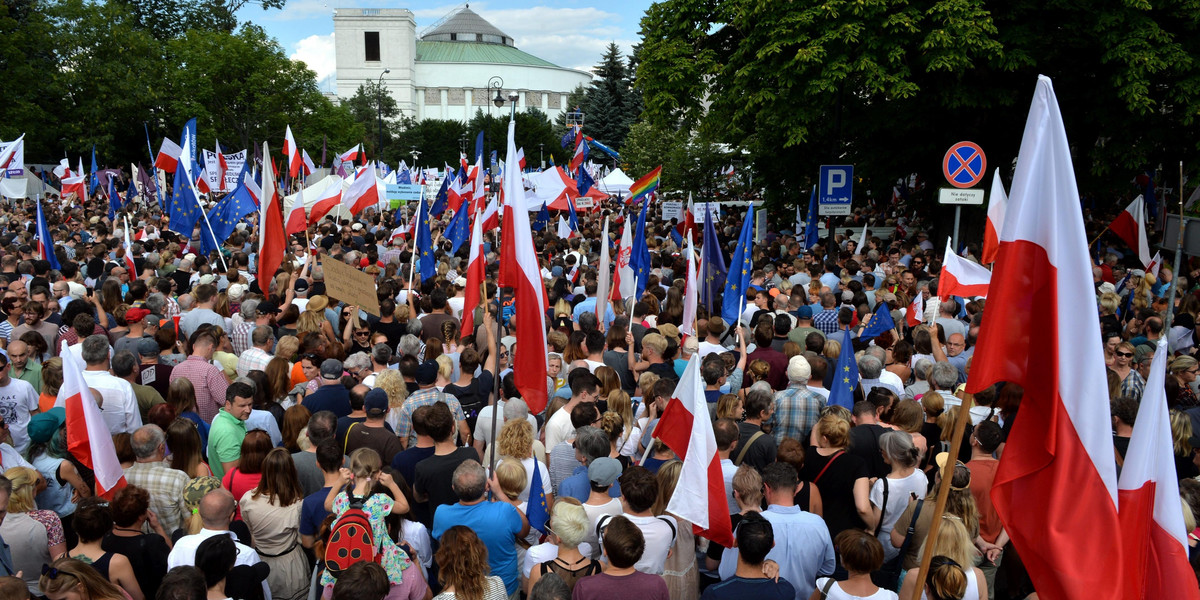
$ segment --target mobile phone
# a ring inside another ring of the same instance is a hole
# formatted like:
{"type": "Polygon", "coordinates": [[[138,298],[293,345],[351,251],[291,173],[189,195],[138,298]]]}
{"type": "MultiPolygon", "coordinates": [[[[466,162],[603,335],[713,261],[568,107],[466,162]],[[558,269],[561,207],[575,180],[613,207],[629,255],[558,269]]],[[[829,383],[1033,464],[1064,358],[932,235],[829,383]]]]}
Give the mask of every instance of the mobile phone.
{"type": "Polygon", "coordinates": [[[87,288],[86,290],[86,294],[88,298],[92,297],[93,293],[93,289],[91,288],[87,288]]]}

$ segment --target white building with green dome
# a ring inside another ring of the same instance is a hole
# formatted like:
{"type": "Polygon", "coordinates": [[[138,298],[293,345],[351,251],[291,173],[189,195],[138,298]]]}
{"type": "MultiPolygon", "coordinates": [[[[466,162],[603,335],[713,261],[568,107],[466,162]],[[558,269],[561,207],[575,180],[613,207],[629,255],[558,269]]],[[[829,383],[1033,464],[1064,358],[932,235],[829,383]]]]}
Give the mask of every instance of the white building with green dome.
{"type": "Polygon", "coordinates": [[[503,97],[516,91],[518,111],[535,106],[553,118],[568,109],[566,96],[577,87],[591,82],[591,73],[562,67],[517,49],[513,39],[466,6],[457,10],[429,28],[418,37],[413,13],[407,9],[339,8],[334,11],[337,95],[348,99],[363,83],[381,81],[405,115],[414,115],[418,119],[434,118],[467,121],[480,109],[487,113],[496,92],[488,89],[489,80],[496,75],[503,79],[503,97]]]}

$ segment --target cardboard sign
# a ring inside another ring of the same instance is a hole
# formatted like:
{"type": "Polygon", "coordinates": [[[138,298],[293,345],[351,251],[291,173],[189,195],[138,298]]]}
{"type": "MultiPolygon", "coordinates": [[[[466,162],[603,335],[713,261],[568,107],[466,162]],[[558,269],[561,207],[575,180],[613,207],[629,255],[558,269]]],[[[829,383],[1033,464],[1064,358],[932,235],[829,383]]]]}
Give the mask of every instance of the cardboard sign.
{"type": "Polygon", "coordinates": [[[380,316],[380,311],[375,282],[371,276],[332,258],[326,258],[322,262],[327,295],[350,305],[355,305],[371,315],[380,316]]]}

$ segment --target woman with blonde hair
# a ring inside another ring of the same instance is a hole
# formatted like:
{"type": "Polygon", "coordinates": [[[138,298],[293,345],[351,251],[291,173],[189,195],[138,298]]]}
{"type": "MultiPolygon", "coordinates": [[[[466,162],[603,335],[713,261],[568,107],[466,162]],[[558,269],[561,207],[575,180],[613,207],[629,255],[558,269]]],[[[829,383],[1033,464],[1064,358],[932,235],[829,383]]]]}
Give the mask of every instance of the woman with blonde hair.
{"type": "Polygon", "coordinates": [[[621,462],[623,468],[629,468],[632,458],[621,453],[621,445],[625,440],[625,427],[621,416],[617,413],[613,411],[606,411],[601,417],[600,424],[600,428],[606,435],[610,443],[610,452],[609,457],[616,459],[621,462]]]}
{"type": "Polygon", "coordinates": [[[519,462],[526,471],[526,486],[519,496],[519,500],[527,501],[532,483],[536,464],[548,502],[553,502],[553,494],[549,474],[549,470],[545,464],[535,458],[533,444],[535,433],[531,424],[525,419],[513,419],[504,422],[497,436],[496,449],[499,457],[507,457],[512,458],[519,462]]]}
{"type": "Polygon", "coordinates": [[[1171,360],[1168,368],[1171,374],[1175,377],[1179,384],[1180,391],[1175,403],[1176,408],[1183,410],[1200,405],[1200,400],[1193,389],[1191,384],[1196,381],[1197,377],[1200,373],[1200,363],[1193,357],[1184,355],[1176,357],[1171,360]]]}
{"type": "Polygon", "coordinates": [[[642,430],[634,419],[631,399],[628,393],[620,389],[614,389],[607,396],[609,411],[613,412],[620,416],[624,429],[617,444],[620,455],[626,457],[631,457],[636,455],[638,443],[641,437],[642,430]]]}
{"type": "Polygon", "coordinates": [[[60,558],[51,565],[41,565],[35,572],[42,573],[42,566],[46,567],[45,574],[28,576],[37,582],[36,589],[31,589],[31,593],[43,594],[56,600],[129,600],[130,596],[103,577],[90,565],[74,558],[60,558]]]}
{"type": "Polygon", "coordinates": [[[613,391],[621,389],[621,382],[619,377],[615,370],[607,366],[601,366],[594,369],[594,374],[600,381],[600,387],[599,398],[607,398],[613,391]]]}
{"type": "Polygon", "coordinates": [[[721,394],[718,400],[716,413],[717,419],[727,418],[739,422],[743,420],[744,416],[744,402],[738,394],[721,394]]]}
{"type": "Polygon", "coordinates": [[[836,364],[841,352],[841,345],[839,342],[832,340],[827,340],[825,343],[821,354],[832,364],[836,364]]]}
{"type": "Polygon", "coordinates": [[[286,410],[295,405],[288,393],[291,389],[291,378],[290,373],[293,366],[285,359],[275,355],[268,363],[264,372],[270,387],[268,391],[271,399],[286,410]]]}
{"type": "Polygon", "coordinates": [[[1110,368],[1117,374],[1121,381],[1121,395],[1137,398],[1141,397],[1145,386],[1145,382],[1133,363],[1135,352],[1134,346],[1128,342],[1120,342],[1116,348],[1114,361],[1110,368]]]}
{"type": "MultiPolygon", "coordinates": [[[[953,564],[959,566],[965,576],[965,585],[958,595],[953,594],[958,586],[952,584],[950,594],[946,595],[938,589],[940,585],[940,578],[933,578],[934,596],[967,600],[988,600],[988,591],[987,582],[981,570],[973,566],[977,559],[976,551],[970,534],[959,517],[949,514],[944,514],[933,546],[934,556],[948,559],[953,564]]],[[[920,574],[919,568],[912,568],[906,574],[899,593],[901,598],[911,598],[920,574]]],[[[918,552],[923,555],[926,550],[927,540],[920,545],[918,552]]]]}
{"type": "Polygon", "coordinates": [[[47,484],[39,471],[26,467],[13,467],[3,473],[12,483],[7,515],[0,526],[0,534],[10,549],[15,570],[23,572],[23,577],[30,591],[36,594],[41,566],[65,555],[67,548],[62,522],[57,514],[49,510],[38,510],[35,498],[39,490],[47,484]],[[36,532],[35,537],[28,537],[30,531],[36,532]]]}
{"type": "Polygon", "coordinates": [[[1193,448],[1190,442],[1193,435],[1193,429],[1190,417],[1186,413],[1176,410],[1170,410],[1170,421],[1172,436],[1172,441],[1176,471],[1179,479],[1191,478],[1200,475],[1200,469],[1193,462],[1193,448]]]}
{"type": "Polygon", "coordinates": [[[820,486],[824,517],[833,538],[842,531],[855,528],[869,530],[875,526],[870,501],[870,486],[866,462],[860,457],[848,452],[850,423],[836,414],[826,414],[818,420],[810,437],[811,446],[807,450],[803,469],[799,474],[800,479],[820,486]]]}
{"type": "Polygon", "coordinates": [[[549,531],[550,541],[557,546],[557,555],[553,559],[540,563],[532,569],[526,587],[527,594],[531,591],[541,577],[549,573],[557,574],[573,591],[575,584],[580,578],[601,573],[601,563],[580,551],[579,546],[587,537],[590,524],[587,513],[575,498],[563,497],[554,504],[552,510],[549,531]]]}
{"type": "Polygon", "coordinates": [[[750,362],[745,372],[745,375],[747,383],[740,389],[737,392],[744,402],[750,386],[758,382],[767,382],[770,375],[770,365],[765,360],[757,359],[750,362]]]}
{"type": "MultiPolygon", "coordinates": [[[[945,512],[946,516],[953,516],[966,529],[969,541],[975,539],[979,533],[979,515],[974,498],[970,490],[971,472],[963,463],[959,462],[954,466],[945,512]]],[[[920,550],[928,535],[933,517],[935,511],[929,509],[933,507],[941,485],[947,483],[940,477],[941,469],[939,465],[934,484],[926,497],[914,527],[914,532],[907,550],[903,555],[902,569],[911,570],[919,565],[921,555],[920,550]]],[[[914,499],[909,501],[908,506],[896,521],[891,532],[891,545],[897,548],[902,547],[918,501],[914,499]]],[[[944,456],[939,454],[938,461],[944,460],[944,456]]],[[[975,564],[973,559],[969,564],[975,564]]]]}
{"type": "Polygon", "coordinates": [[[676,488],[682,468],[682,462],[674,458],[662,465],[656,475],[658,486],[658,495],[651,511],[661,518],[674,519],[676,535],[672,550],[665,562],[662,576],[667,585],[672,600],[686,600],[699,598],[699,575],[696,564],[695,551],[695,539],[691,522],[667,513],[666,508],[676,488]]]}
{"type": "Polygon", "coordinates": [[[328,296],[318,295],[309,299],[304,311],[299,316],[296,327],[298,333],[310,332],[323,334],[329,342],[336,342],[337,338],[325,314],[325,310],[329,305],[328,296]]]}
{"type": "MultiPolygon", "coordinates": [[[[435,384],[436,390],[441,390],[451,384],[454,367],[454,362],[452,358],[445,354],[439,354],[434,360],[438,366],[437,378],[435,384]]],[[[427,353],[427,360],[430,360],[427,353]]]]}
{"type": "Polygon", "coordinates": [[[299,349],[300,342],[298,337],[291,335],[286,335],[279,338],[275,344],[274,355],[275,358],[280,358],[286,361],[292,361],[299,349]]]}
{"type": "Polygon", "coordinates": [[[389,410],[384,420],[391,425],[397,431],[399,427],[400,409],[409,394],[407,386],[399,370],[386,369],[376,374],[375,387],[383,389],[387,392],[389,403],[389,410]]]}

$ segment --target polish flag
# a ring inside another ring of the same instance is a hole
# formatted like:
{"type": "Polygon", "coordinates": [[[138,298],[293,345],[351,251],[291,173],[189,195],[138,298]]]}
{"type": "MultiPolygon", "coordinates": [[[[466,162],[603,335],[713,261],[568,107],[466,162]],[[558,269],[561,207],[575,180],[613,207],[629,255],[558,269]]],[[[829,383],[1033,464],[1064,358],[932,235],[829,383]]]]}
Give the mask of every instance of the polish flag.
{"type": "Polygon", "coordinates": [[[1200,600],[1200,591],[1188,560],[1187,532],[1180,507],[1179,493],[1172,443],[1172,434],[1164,386],[1166,364],[1169,354],[1166,340],[1159,340],[1119,480],[1118,488],[1122,539],[1127,556],[1140,557],[1127,572],[1128,598],[1174,598],[1200,600]]]}
{"type": "Polygon", "coordinates": [[[678,483],[666,509],[670,513],[693,524],[693,532],[725,547],[732,547],[734,541],[721,465],[700,374],[700,357],[698,353],[690,358],[683,374],[652,435],[668,445],[683,462],[678,483]]]}
{"type": "Polygon", "coordinates": [[[687,269],[685,291],[683,299],[683,309],[682,322],[679,328],[680,332],[687,336],[696,336],[695,323],[697,315],[698,301],[697,270],[692,235],[692,231],[687,232],[687,244],[684,257],[687,262],[687,269]]]}
{"type": "Polygon", "coordinates": [[[695,231],[696,225],[692,198],[689,192],[689,199],[685,210],[684,217],[676,226],[676,230],[680,236],[687,236],[689,232],[695,231]]]}
{"type": "Polygon", "coordinates": [[[349,150],[338,155],[339,161],[346,163],[353,163],[356,159],[357,161],[363,145],[359,144],[349,150]]]}
{"type": "Polygon", "coordinates": [[[164,138],[154,164],[154,166],[167,172],[173,173],[176,169],[182,152],[181,147],[169,139],[164,138]]]}
{"type": "Polygon", "coordinates": [[[342,182],[334,179],[325,189],[311,208],[308,220],[308,224],[316,224],[341,202],[342,194],[342,182]]]}
{"type": "Polygon", "coordinates": [[[469,207],[471,214],[475,214],[484,207],[484,203],[487,198],[487,185],[485,181],[482,157],[480,157],[471,169],[469,173],[471,201],[469,207]]]}
{"type": "Polygon", "coordinates": [[[481,301],[481,288],[485,275],[485,260],[483,254],[483,233],[482,220],[476,215],[472,229],[468,262],[466,276],[467,283],[464,291],[464,301],[461,330],[470,334],[474,332],[474,314],[481,301]]]}
{"type": "Polygon", "coordinates": [[[955,296],[964,297],[987,296],[991,273],[985,267],[965,259],[953,252],[949,237],[938,282],[938,292],[941,297],[955,296]]]}
{"type": "Polygon", "coordinates": [[[500,218],[497,201],[494,197],[487,205],[486,210],[482,211],[483,227],[486,230],[493,230],[500,226],[500,218]]]}
{"type": "Polygon", "coordinates": [[[343,194],[341,203],[352,215],[356,215],[366,208],[375,205],[380,201],[376,176],[376,169],[372,167],[364,170],[350,185],[343,194]]]}
{"type": "Polygon", "coordinates": [[[556,233],[558,238],[563,239],[569,239],[574,236],[574,232],[567,220],[560,215],[558,221],[557,229],[556,233]]]}
{"type": "Polygon", "coordinates": [[[447,207],[456,213],[460,210],[465,202],[469,201],[472,195],[473,185],[469,178],[464,184],[457,175],[451,179],[450,183],[447,187],[447,207]]]}
{"type": "MultiPolygon", "coordinates": [[[[276,188],[273,170],[264,169],[261,186],[262,200],[260,204],[259,227],[258,271],[257,278],[264,294],[270,294],[270,283],[281,263],[286,250],[286,233],[284,228],[281,204],[276,188]]],[[[264,141],[262,156],[270,157],[268,143],[264,141]]]]}
{"type": "Polygon", "coordinates": [[[125,266],[130,279],[136,279],[139,274],[136,269],[136,265],[131,254],[130,228],[130,224],[127,216],[124,220],[125,226],[123,232],[124,241],[123,245],[125,266]]]}
{"type": "Polygon", "coordinates": [[[1127,554],[1114,533],[1122,530],[1118,516],[1116,468],[1100,330],[1094,311],[1080,309],[1095,303],[1091,264],[1068,140],[1050,79],[1040,75],[1020,148],[993,276],[999,285],[991,292],[966,390],[972,394],[1001,381],[1019,384],[1025,389],[1022,418],[1016,421],[997,471],[991,498],[1040,596],[1064,600],[1097,600],[1127,598],[1125,581],[1134,555],[1127,554]]]}
{"type": "MultiPolygon", "coordinates": [[[[67,448],[75,459],[94,471],[97,495],[110,500],[119,489],[125,487],[126,481],[110,432],[101,411],[83,377],[78,360],[63,360],[63,382],[58,392],[56,403],[65,413],[67,448]]],[[[61,353],[64,357],[70,355],[64,340],[61,353]]]]}
{"type": "Polygon", "coordinates": [[[302,161],[301,154],[289,125],[286,128],[284,144],[282,150],[283,154],[287,161],[289,175],[294,178],[298,174],[302,161]]]}
{"type": "Polygon", "coordinates": [[[73,193],[82,200],[86,202],[87,194],[87,184],[86,177],[81,174],[76,176],[66,177],[61,179],[61,188],[60,193],[64,198],[73,193]]]}
{"type": "Polygon", "coordinates": [[[607,311],[611,285],[611,267],[609,229],[609,218],[606,214],[602,231],[601,242],[601,249],[599,254],[597,295],[596,312],[598,319],[602,320],[607,311]]]}
{"type": "Polygon", "coordinates": [[[308,155],[306,150],[302,150],[301,155],[302,164],[304,168],[304,176],[306,177],[312,174],[316,170],[316,166],[310,156],[308,155]]]}
{"type": "Polygon", "coordinates": [[[1130,203],[1114,221],[1109,225],[1109,229],[1115,233],[1132,249],[1136,251],[1143,266],[1148,266],[1151,260],[1146,233],[1146,211],[1143,196],[1139,195],[1134,201],[1130,203]]]}
{"type": "Polygon", "coordinates": [[[25,134],[23,133],[0,154],[0,176],[15,163],[17,158],[23,151],[24,144],[23,139],[25,134]]]}
{"type": "Polygon", "coordinates": [[[631,219],[627,219],[624,225],[620,244],[616,257],[616,263],[612,296],[611,300],[622,300],[636,294],[634,273],[630,263],[632,252],[632,242],[630,229],[631,219]]]}
{"type": "Polygon", "coordinates": [[[302,186],[294,199],[293,204],[285,220],[285,231],[288,235],[305,232],[308,224],[308,220],[305,210],[305,202],[303,196],[303,186],[302,186]]]}
{"type": "Polygon", "coordinates": [[[526,160],[524,152],[523,147],[518,149],[517,155],[519,166],[522,172],[526,167],[526,160]]]}
{"type": "Polygon", "coordinates": [[[1161,252],[1156,252],[1150,263],[1146,268],[1146,272],[1157,278],[1157,277],[1162,265],[1161,252]]]}
{"type": "Polygon", "coordinates": [[[925,309],[923,294],[918,293],[906,311],[906,323],[910,328],[918,325],[922,322],[925,309]]]}
{"type": "Polygon", "coordinates": [[[998,249],[1001,229],[1004,222],[1008,204],[1008,199],[1002,183],[998,167],[995,171],[991,189],[985,228],[984,242],[982,252],[982,264],[994,263],[998,249]]]}
{"type": "Polygon", "coordinates": [[[217,175],[218,187],[223,190],[225,189],[225,177],[228,170],[228,165],[224,155],[221,151],[219,141],[216,141],[216,154],[218,165],[218,171],[217,175]]]}
{"type": "Polygon", "coordinates": [[[569,164],[569,170],[576,173],[582,165],[584,158],[584,147],[585,142],[582,133],[582,129],[577,129],[576,136],[574,153],[569,164]]]}
{"type": "MultiPolygon", "coordinates": [[[[548,400],[547,389],[546,334],[544,313],[548,305],[536,250],[534,246],[528,211],[524,207],[524,191],[521,177],[510,177],[504,182],[507,205],[503,215],[502,242],[502,271],[508,273],[514,289],[516,351],[513,360],[515,384],[533,415],[545,410],[548,400]]],[[[505,170],[510,173],[519,173],[515,140],[515,121],[510,120],[508,127],[505,170]]],[[[485,216],[483,226],[487,226],[488,220],[485,216]]]]}
{"type": "Polygon", "coordinates": [[[70,168],[68,159],[65,158],[60,160],[60,164],[53,169],[53,174],[60,179],[73,176],[70,168]]]}

